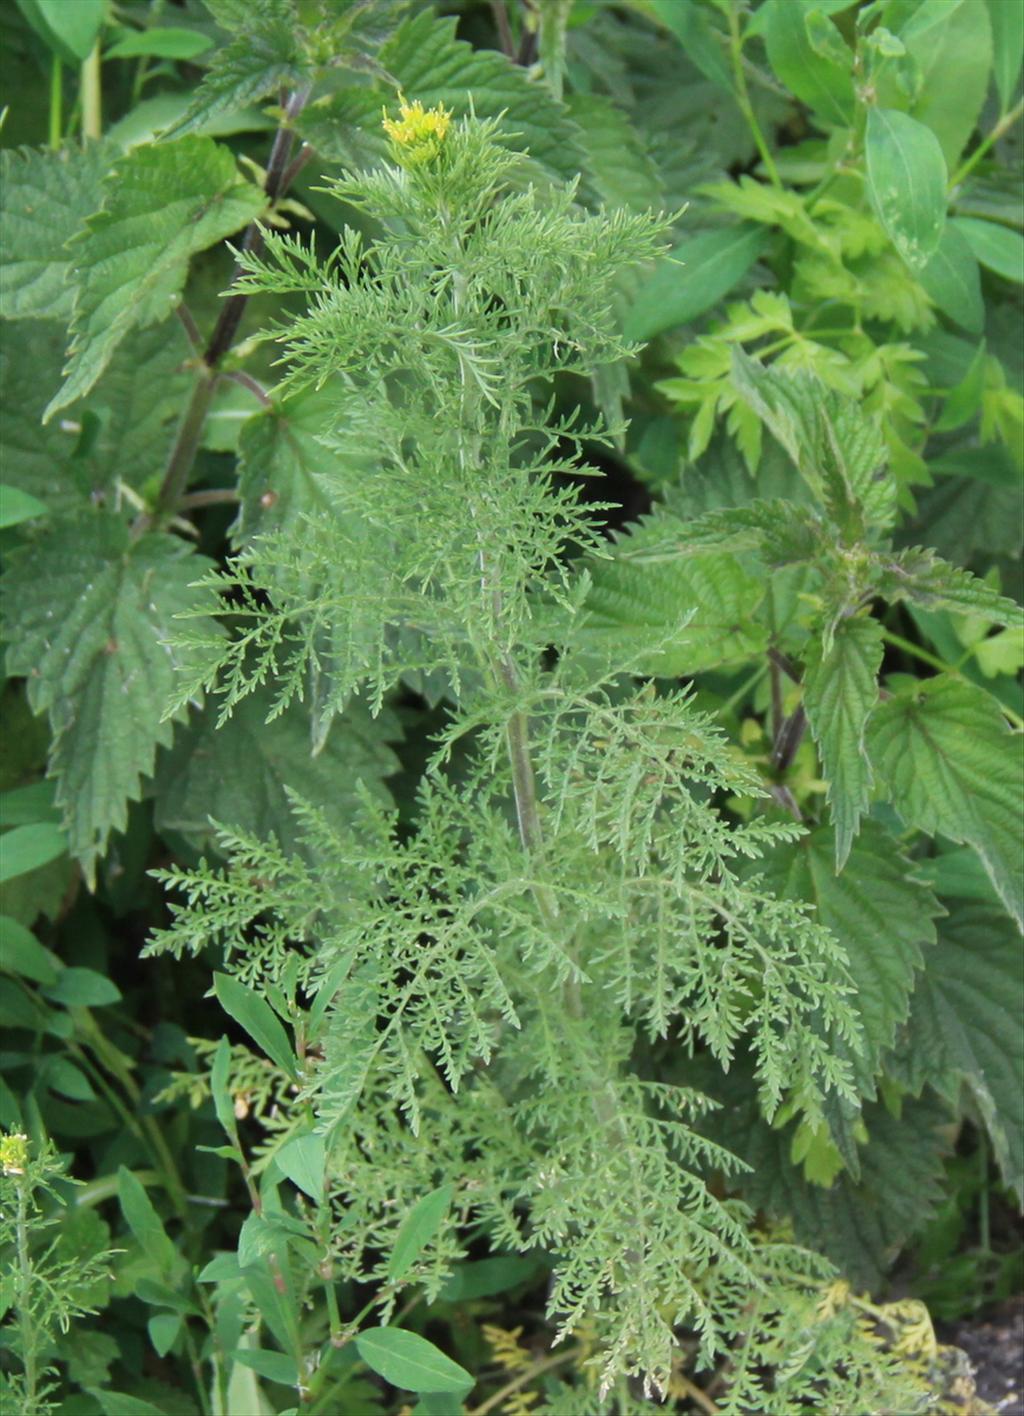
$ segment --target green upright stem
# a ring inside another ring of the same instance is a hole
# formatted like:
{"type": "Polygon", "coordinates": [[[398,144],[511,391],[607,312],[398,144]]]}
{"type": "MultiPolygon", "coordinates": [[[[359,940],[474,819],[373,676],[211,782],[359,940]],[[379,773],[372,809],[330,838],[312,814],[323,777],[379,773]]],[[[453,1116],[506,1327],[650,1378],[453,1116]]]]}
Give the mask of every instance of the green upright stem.
{"type": "Polygon", "coordinates": [[[49,147],[57,149],[62,145],[62,129],[63,67],[59,55],[53,54],[51,62],[49,105],[49,147]]]}
{"type": "Polygon", "coordinates": [[[98,40],[92,51],[81,67],[81,104],[83,137],[87,139],[99,140],[102,134],[100,52],[98,40]]]}
{"type": "Polygon", "coordinates": [[[21,1355],[26,1402],[26,1416],[31,1416],[36,1410],[37,1381],[36,1358],[36,1339],[31,1292],[33,1281],[29,1244],[28,1179],[23,1175],[17,1181],[16,1241],[18,1261],[18,1283],[17,1314],[21,1340],[21,1355]]]}
{"type": "Polygon", "coordinates": [[[738,105],[745,119],[772,185],[779,189],[782,185],[779,173],[752,105],[743,66],[741,37],[738,6],[733,3],[729,15],[730,39],[730,51],[735,87],[734,94],[738,105]]]}
{"type": "Polygon", "coordinates": [[[1018,121],[1024,113],[1024,98],[1001,118],[989,134],[965,161],[949,180],[948,190],[952,191],[959,186],[992,147],[1014,123],[1018,121]]]}

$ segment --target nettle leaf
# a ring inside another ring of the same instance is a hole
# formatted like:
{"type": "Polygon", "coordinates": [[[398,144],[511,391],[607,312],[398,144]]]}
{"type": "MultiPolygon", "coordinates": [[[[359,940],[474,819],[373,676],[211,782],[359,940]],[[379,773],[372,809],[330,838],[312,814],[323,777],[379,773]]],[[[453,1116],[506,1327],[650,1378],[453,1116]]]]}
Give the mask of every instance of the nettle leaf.
{"type": "Polygon", "coordinates": [[[602,200],[610,205],[641,213],[663,206],[664,191],[658,170],[626,115],[610,101],[598,95],[574,94],[567,99],[566,106],[570,117],[578,124],[590,174],[602,200]]]}
{"type": "Polygon", "coordinates": [[[868,752],[882,790],[908,825],[973,846],[980,855],[1001,898],[1018,921],[1024,924],[1024,890],[1021,877],[1024,858],[1024,836],[1019,787],[1020,746],[1007,726],[996,701],[979,687],[949,675],[939,675],[906,688],[879,704],[867,727],[868,752]]]}
{"type": "MultiPolygon", "coordinates": [[[[592,583],[584,605],[584,617],[573,638],[581,648],[597,650],[613,659],[631,658],[646,647],[647,651],[637,667],[638,672],[674,677],[749,658],[763,651],[767,633],[754,617],[765,592],[765,583],[732,555],[690,556],[682,553],[672,558],[648,562],[613,555],[611,559],[594,561],[589,568],[592,583]]],[[[617,551],[629,555],[669,534],[685,541],[687,529],[671,517],[654,517],[618,543],[617,551]]]]}
{"type": "Polygon", "coordinates": [[[913,995],[909,1017],[886,1069],[917,1095],[927,1083],[955,1102],[964,1082],[982,1113],[1005,1182],[1024,1197],[1024,1119],[1019,1101],[1024,1087],[1024,1038],[1019,1021],[1024,1010],[1024,972],[1021,967],[1021,940],[1011,921],[998,907],[981,903],[959,903],[949,918],[940,922],[936,947],[926,953],[925,967],[913,995]]]}
{"type": "Polygon", "coordinates": [[[842,869],[858,829],[860,819],[869,804],[872,775],[865,747],[865,727],[878,698],[877,677],[883,657],[882,625],[874,618],[861,616],[840,621],[827,652],[821,640],[813,640],[809,650],[804,681],[804,705],[811,730],[819,748],[835,832],[836,869],[842,869]]]}
{"type": "Polygon", "coordinates": [[[871,107],[868,117],[865,146],[869,194],[878,218],[905,263],[916,274],[923,270],[937,250],[945,226],[948,175],[942,149],[932,130],[899,110],[871,107]]]}
{"type": "MultiPolygon", "coordinates": [[[[564,180],[572,180],[586,167],[580,132],[564,108],[542,84],[531,82],[525,71],[494,50],[476,50],[455,36],[456,18],[438,18],[427,10],[405,21],[379,52],[379,63],[405,93],[429,107],[442,103],[458,114],[467,113],[470,93],[476,117],[501,119],[503,135],[498,138],[518,151],[526,150],[537,164],[564,180]]],[[[301,133],[327,160],[371,162],[388,154],[387,140],[380,123],[381,94],[363,89],[345,89],[329,100],[306,109],[296,123],[301,133]]]]}
{"type": "Polygon", "coordinates": [[[325,480],[337,469],[339,453],[326,447],[319,437],[337,416],[337,400],[327,391],[308,390],[280,401],[245,423],[239,441],[239,488],[241,507],[234,533],[239,541],[291,524],[298,518],[329,509],[325,480]]]}
{"type": "Polygon", "coordinates": [[[259,6],[246,5],[236,18],[218,17],[218,22],[231,31],[242,30],[215,53],[206,74],[185,114],[168,131],[168,136],[179,137],[226,113],[296,85],[304,77],[305,67],[301,42],[302,32],[289,0],[260,0],[259,6]]]}
{"type": "Polygon", "coordinates": [[[111,151],[104,144],[90,143],[80,150],[5,149],[0,154],[0,315],[9,319],[51,319],[67,323],[71,320],[74,288],[70,281],[70,259],[65,245],[101,203],[101,182],[110,165],[111,151]]]}
{"type": "Polygon", "coordinates": [[[291,804],[295,796],[323,811],[325,819],[340,830],[350,825],[358,804],[360,783],[384,803],[391,801],[381,781],[398,770],[399,762],[389,744],[401,737],[396,719],[386,711],[374,719],[363,704],[355,700],[333,722],[321,752],[314,754],[309,714],[298,701],[268,722],[273,705],[272,691],[262,688],[239,702],[222,726],[217,727],[217,705],[212,702],[177,736],[172,750],[162,758],[158,771],[157,828],[179,830],[209,849],[214,833],[210,820],[263,839],[273,837],[287,850],[301,849],[302,834],[291,804]]]}
{"type": "Polygon", "coordinates": [[[182,366],[189,352],[186,337],[176,321],[169,325],[131,332],[119,347],[101,379],[83,400],[64,410],[62,417],[42,425],[42,413],[52,392],[59,385],[65,340],[61,325],[27,321],[8,331],[0,344],[0,437],[4,447],[3,480],[44,502],[52,515],[81,510],[100,500],[115,507],[120,499],[119,484],[139,488],[166,463],[173,423],[195,378],[182,366]]]}
{"type": "Polygon", "coordinates": [[[49,771],[58,781],[56,800],[61,808],[71,850],[90,878],[110,831],[125,829],[128,802],[139,798],[142,778],[152,773],[158,745],[169,745],[173,727],[161,718],[174,687],[178,657],[169,642],[177,628],[174,615],[197,605],[193,583],[210,565],[176,537],[152,534],[132,542],[127,526],[112,516],[93,514],[59,524],[46,539],[13,555],[7,576],[3,625],[8,673],[27,676],[29,701],[35,713],[48,712],[54,741],[49,771]]]}
{"type": "Polygon", "coordinates": [[[891,836],[875,823],[868,821],[853,846],[841,876],[835,873],[835,832],[821,827],[797,841],[775,849],[764,863],[764,879],[778,895],[814,904],[819,921],[828,927],[844,947],[854,988],[852,1002],[862,1025],[862,1050],[848,1052],[860,1094],[873,1099],[883,1054],[892,1046],[898,1026],[907,1020],[917,972],[924,962],[923,948],[936,942],[934,919],[943,912],[929,886],[915,877],[913,868],[891,836]]]}
{"type": "Polygon", "coordinates": [[[1008,626],[1024,626],[1024,609],[967,570],[944,561],[930,549],[915,547],[895,553],[880,554],[876,558],[876,589],[890,601],[906,600],[927,610],[947,609],[960,614],[967,614],[1008,626]]]}
{"type": "Polygon", "coordinates": [[[72,246],[77,284],[67,380],[45,410],[47,420],[90,390],[102,373],[119,343],[133,328],[158,323],[167,316],[184,286],[190,257],[239,230],[258,215],[266,203],[262,191],[239,176],[232,153],[209,138],[190,137],[174,143],[136,147],[114,166],[104,184],[105,201],[72,246]]]}

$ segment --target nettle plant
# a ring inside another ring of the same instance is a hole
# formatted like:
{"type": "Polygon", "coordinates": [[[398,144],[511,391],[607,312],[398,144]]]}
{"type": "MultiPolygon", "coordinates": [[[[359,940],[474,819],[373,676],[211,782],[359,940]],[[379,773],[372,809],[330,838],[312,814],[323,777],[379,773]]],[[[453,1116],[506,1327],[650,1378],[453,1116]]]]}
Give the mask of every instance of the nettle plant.
{"type": "MultiPolygon", "coordinates": [[[[816,187],[797,198],[764,137],[765,101],[746,88],[762,34],[779,82],[804,99],[805,51],[861,77],[923,40],[885,37],[915,6],[868,6],[843,58],[813,5],[650,2],[567,26],[572,6],[553,2],[502,37],[536,72],[454,39],[454,22],[389,3],[205,0],[222,32],[196,93],[160,93],[159,141],[136,113],[100,144],[5,154],[5,370],[6,672],[51,733],[39,746],[24,715],[23,761],[5,798],[5,1010],[16,1032],[0,1102],[3,1226],[17,1281],[5,1287],[4,1382],[27,1414],[52,1408],[54,1370],[108,1413],[149,1413],[137,1343],[60,1331],[74,1313],[131,1295],[146,1313],[148,1346],[189,1371],[203,1411],[391,1412],[412,1391],[426,1416],[493,1410],[625,1415],[664,1395],[725,1413],[930,1410],[949,1367],[918,1304],[875,1306],[864,1296],[934,1208],[953,1128],[970,1119],[1009,1188],[1024,1189],[1019,1119],[1020,721],[1007,675],[1022,631],[1020,607],[905,528],[927,448],[919,409],[973,458],[1012,438],[1016,406],[999,361],[933,340],[927,359],[963,374],[925,393],[915,353],[877,322],[888,291],[901,332],[920,334],[942,300],[893,266],[920,212],[912,200],[884,220],[862,199],[868,101],[847,136],[797,154],[816,187]],[[763,290],[690,338],[660,392],[686,409],[687,467],[660,471],[654,511],[613,538],[597,462],[650,471],[619,415],[636,336],[701,315],[762,257],[791,291],[763,290]],[[683,181],[661,137],[629,126],[627,71],[654,113],[678,99],[680,54],[652,42],[658,20],[734,100],[769,179],[700,191],[685,218],[652,216],[683,181]],[[213,985],[198,1037],[140,1042],[101,963],[67,852],[118,918],[139,907],[152,863],[170,906],[147,905],[143,970],[213,985]],[[206,129],[273,95],[277,133],[257,182],[206,129]],[[48,1248],[64,1184],[46,1132],[89,1137],[90,1182],[48,1248]],[[28,931],[41,912],[86,941],[70,969],[28,931]],[[528,1300],[536,1335],[475,1323],[509,1295],[528,1300]],[[663,255],[707,206],[745,219],[663,255]],[[939,671],[922,681],[884,657],[898,647],[939,671]],[[853,312],[829,335],[813,313],[825,298],[853,312]],[[234,1185],[242,1227],[208,1227],[234,1185]],[[95,1210],[116,1193],[124,1225],[114,1240],[95,1210]],[[75,1254],[91,1280],[88,1301],[68,1289],[75,1254]],[[380,116],[380,78],[409,95],[380,116]],[[235,271],[209,255],[229,238],[235,271]],[[248,307],[262,332],[237,338],[248,307]]],[[[910,60],[890,73],[886,113],[921,98],[910,60]]],[[[142,54],[184,44],[159,25],[115,41],[142,54]]],[[[928,241],[946,239],[933,183],[928,241]]],[[[1013,112],[1002,65],[997,128],[1013,112]]]]}

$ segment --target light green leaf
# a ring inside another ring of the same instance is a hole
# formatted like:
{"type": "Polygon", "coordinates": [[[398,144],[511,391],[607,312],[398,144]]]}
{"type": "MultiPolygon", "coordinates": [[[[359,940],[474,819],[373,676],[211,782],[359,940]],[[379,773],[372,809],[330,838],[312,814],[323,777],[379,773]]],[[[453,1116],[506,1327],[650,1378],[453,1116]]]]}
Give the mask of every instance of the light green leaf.
{"type": "Polygon", "coordinates": [[[287,1386],[297,1386],[300,1379],[295,1359],[287,1354],[268,1350],[240,1348],[232,1354],[234,1361],[254,1371],[268,1380],[287,1386]]]}
{"type": "Polygon", "coordinates": [[[905,113],[874,107],[869,111],[866,134],[866,156],[869,194],[880,221],[900,255],[915,275],[924,269],[938,248],[945,225],[947,168],[940,144],[931,130],[905,113]]]}
{"type": "Polygon", "coordinates": [[[399,1328],[377,1327],[360,1332],[355,1340],[359,1354],[369,1367],[397,1387],[418,1392],[442,1392],[465,1393],[473,1388],[474,1378],[431,1343],[414,1333],[399,1328]]]}
{"type": "Polygon", "coordinates": [[[3,621],[8,673],[27,675],[29,701],[35,713],[48,712],[54,737],[49,773],[58,780],[57,801],[63,811],[69,847],[89,876],[111,830],[125,828],[128,801],[138,797],[143,776],[152,774],[157,746],[170,742],[172,726],[160,720],[175,685],[179,657],[167,642],[179,628],[173,616],[197,604],[197,592],[190,586],[208,565],[174,536],[149,534],[132,543],[127,526],[113,516],[93,512],[77,520],[59,525],[51,535],[11,557],[3,621]]]}
{"type": "Polygon", "coordinates": [[[969,243],[956,227],[948,222],[944,227],[937,249],[925,266],[917,272],[916,279],[940,310],[968,331],[977,334],[983,330],[985,314],[977,259],[969,243]]]}
{"type": "Polygon", "coordinates": [[[687,56],[699,71],[720,89],[731,97],[733,92],[732,78],[725,55],[725,48],[713,26],[706,10],[692,0],[649,0],[649,9],[656,19],[675,36],[687,56]]]}
{"type": "Polygon", "coordinates": [[[861,616],[843,620],[835,631],[830,649],[826,653],[820,640],[811,641],[804,682],[804,704],[811,731],[819,747],[835,833],[836,869],[841,870],[848,856],[862,816],[869,804],[872,778],[865,747],[865,727],[878,698],[877,677],[883,654],[882,626],[875,618],[861,616]]]}
{"type": "Polygon", "coordinates": [[[44,503],[27,493],[5,484],[0,484],[0,530],[37,517],[48,515],[48,509],[44,503]]]}
{"type": "MultiPolygon", "coordinates": [[[[954,217],[950,224],[965,240],[979,262],[988,269],[1004,278],[1017,284],[1024,284],[1024,237],[1019,232],[993,222],[969,217],[954,217]]],[[[1024,17],[1024,6],[1020,11],[1024,17]]]]}
{"type": "Polygon", "coordinates": [[[109,167],[112,156],[109,145],[91,143],[78,150],[3,149],[0,153],[0,315],[7,319],[32,318],[67,322],[71,319],[74,291],[70,259],[66,244],[101,203],[101,181],[109,167]]]}
{"type": "MultiPolygon", "coordinates": [[[[22,923],[5,915],[0,915],[0,968],[44,985],[54,984],[63,965],[58,957],[42,945],[22,923]]],[[[0,854],[2,854],[2,842],[4,838],[0,838],[0,854]]]]}
{"type": "MultiPolygon", "coordinates": [[[[535,162],[561,179],[572,180],[586,167],[577,127],[544,85],[531,83],[524,70],[493,50],[477,49],[455,38],[456,20],[452,17],[437,18],[429,9],[405,21],[379,52],[378,61],[410,98],[414,95],[426,108],[441,103],[459,115],[469,112],[469,94],[477,118],[500,118],[505,141],[516,150],[527,150],[535,162]]],[[[298,130],[329,160],[370,164],[388,152],[385,136],[380,126],[380,96],[365,89],[344,89],[329,101],[306,108],[297,122],[298,130]]]]}
{"type": "Polygon", "coordinates": [[[50,30],[80,63],[88,58],[96,42],[104,20],[106,7],[103,0],[74,0],[73,4],[65,0],[34,0],[35,6],[50,30]]]}
{"type": "Polygon", "coordinates": [[[913,116],[936,134],[948,164],[953,168],[978,122],[988,86],[992,60],[992,36],[987,8],[975,0],[953,0],[953,4],[921,4],[898,32],[920,76],[921,88],[912,109],[913,116]]]}
{"type": "Polygon", "coordinates": [[[260,689],[236,705],[230,718],[217,728],[218,706],[212,701],[177,738],[171,751],[162,758],[158,771],[157,828],[178,830],[206,845],[215,831],[210,820],[261,837],[274,836],[287,850],[301,850],[301,832],[292,805],[294,795],[323,811],[328,822],[342,830],[349,826],[359,801],[360,783],[385,804],[391,800],[381,780],[398,770],[399,762],[388,743],[401,737],[397,721],[388,710],[373,718],[364,703],[354,700],[332,723],[320,752],[315,754],[308,708],[297,701],[268,723],[273,703],[272,690],[260,689]]]}
{"type": "Polygon", "coordinates": [[[252,1038],[266,1055],[294,1079],[298,1076],[293,1049],[284,1028],[269,1006],[259,994],[229,975],[214,972],[214,991],[223,1008],[252,1038]]]}
{"type": "Polygon", "coordinates": [[[104,53],[105,59],[147,56],[183,60],[193,59],[213,46],[212,38],[195,30],[173,26],[162,26],[143,30],[124,32],[104,53]]]}
{"type": "Polygon", "coordinates": [[[68,1007],[94,1007],[105,1006],[119,1001],[122,995],[112,980],[94,970],[82,967],[66,967],[61,970],[55,983],[44,988],[45,996],[52,1001],[58,1002],[68,1007]]]}
{"type": "Polygon", "coordinates": [[[321,1041],[324,1057],[321,1073],[321,1097],[317,1115],[329,1138],[344,1123],[361,1095],[380,1044],[380,1037],[376,1026],[380,1003],[379,981],[381,970],[377,961],[372,960],[358,967],[345,981],[332,977],[335,994],[328,1013],[321,1041]]]}
{"type": "Polygon", "coordinates": [[[754,618],[765,591],[764,579],[751,573],[733,555],[680,556],[648,563],[625,557],[638,555],[645,543],[674,534],[681,543],[686,539],[686,526],[666,517],[656,517],[618,543],[613,558],[593,562],[590,569],[592,583],[585,605],[585,615],[572,636],[579,647],[610,657],[637,657],[637,672],[673,677],[747,659],[764,650],[766,631],[754,618]]]}
{"type": "Polygon", "coordinates": [[[173,1268],[177,1260],[175,1246],[165,1232],[164,1227],[143,1185],[133,1173],[123,1165],[118,1168],[118,1194],[122,1212],[134,1236],[146,1254],[159,1270],[166,1273],[173,1268]]]}
{"type": "Polygon", "coordinates": [[[233,1141],[237,1135],[237,1127],[229,1087],[229,1079],[231,1056],[230,1044],[226,1036],[221,1036],[215,1051],[210,1075],[211,1093],[218,1122],[233,1141]]]}
{"type": "Polygon", "coordinates": [[[901,853],[895,840],[874,822],[867,821],[853,846],[841,876],[836,874],[834,860],[836,846],[833,830],[821,827],[796,842],[774,850],[765,862],[765,880],[778,895],[814,904],[819,921],[830,929],[845,949],[854,989],[851,1001],[860,1018],[863,1045],[857,1050],[843,1048],[851,1063],[860,1095],[873,1098],[883,1053],[892,1046],[898,1026],[907,1019],[917,971],[923,966],[923,951],[936,940],[934,920],[942,911],[928,886],[916,879],[914,867],[901,853]]]}
{"type": "Polygon", "coordinates": [[[905,600],[926,610],[944,609],[981,618],[993,623],[1018,627],[1024,625],[1024,609],[967,570],[945,561],[931,550],[921,547],[912,547],[898,552],[878,553],[874,561],[874,581],[877,592],[891,601],[905,600]]]}
{"type": "Polygon", "coordinates": [[[326,1155],[324,1139],[321,1135],[310,1134],[293,1138],[273,1155],[276,1165],[289,1180],[318,1204],[324,1204],[324,1176],[326,1155]]]}
{"type": "Polygon", "coordinates": [[[590,174],[601,199],[611,207],[621,207],[634,212],[643,212],[661,208],[664,203],[664,192],[658,170],[626,115],[609,100],[595,94],[572,94],[566,104],[569,115],[578,124],[590,174]]]}
{"type": "Polygon", "coordinates": [[[52,823],[40,822],[35,824],[19,826],[0,837],[0,884],[27,873],[55,859],[68,849],[68,841],[60,827],[52,823]]]}
{"type": "Polygon", "coordinates": [[[170,313],[185,283],[190,257],[232,234],[259,215],[266,202],[262,191],[238,175],[233,154],[208,138],[192,137],[174,143],[136,148],[117,163],[104,184],[104,204],[72,247],[78,288],[75,300],[70,357],[66,382],[47,407],[45,420],[90,390],[104,370],[118,344],[133,328],[160,322],[170,313]]]}
{"type": "Polygon", "coordinates": [[[1024,1087],[1024,1034],[1020,1022],[1024,1009],[1024,971],[1021,967],[1021,939],[1008,917],[993,905],[964,903],[939,925],[938,945],[927,953],[924,970],[913,996],[909,1021],[900,1038],[890,1067],[896,1077],[916,1093],[929,1083],[955,1102],[962,1081],[966,1082],[985,1120],[1005,1182],[1024,1198],[1024,1115],[1020,1103],[1024,1087]]]}
{"type": "Polygon", "coordinates": [[[1021,877],[1024,866],[1024,821],[1020,785],[1020,745],[1008,728],[995,700],[982,690],[950,675],[939,675],[898,692],[877,707],[868,726],[868,750],[880,787],[907,824],[976,848],[1002,900],[1020,923],[1024,924],[1024,889],[1021,877]]]}
{"type": "Polygon", "coordinates": [[[1015,92],[1024,59],[1024,7],[1004,0],[987,0],[992,36],[995,80],[1002,112],[1008,110],[1015,92]]]}
{"type": "Polygon", "coordinates": [[[853,80],[853,52],[849,49],[847,62],[839,63],[819,51],[811,42],[807,20],[812,7],[803,0],[769,0],[758,17],[772,68],[785,87],[806,104],[827,124],[847,126],[853,123],[855,108],[853,80]]]}
{"type": "Polygon", "coordinates": [[[160,1408],[147,1401],[131,1395],[113,1392],[108,1390],[91,1389],[90,1394],[99,1402],[104,1416],[166,1416],[160,1408]]]}
{"type": "Polygon", "coordinates": [[[147,1322],[147,1330],[153,1347],[159,1357],[164,1358],[172,1348],[182,1327],[182,1315],[174,1312],[159,1312],[151,1316],[147,1322]]]}
{"type": "Polygon", "coordinates": [[[734,226],[700,232],[683,241],[659,263],[654,272],[641,286],[632,302],[625,323],[625,334],[628,339],[642,341],[676,325],[688,323],[716,304],[741,280],[768,244],[770,234],[762,227],[749,222],[734,226]]]}
{"type": "Polygon", "coordinates": [[[423,1196],[414,1206],[401,1225],[389,1261],[387,1275],[391,1281],[398,1281],[403,1278],[419,1255],[439,1230],[449,1210],[454,1192],[453,1184],[445,1184],[423,1196]]]}

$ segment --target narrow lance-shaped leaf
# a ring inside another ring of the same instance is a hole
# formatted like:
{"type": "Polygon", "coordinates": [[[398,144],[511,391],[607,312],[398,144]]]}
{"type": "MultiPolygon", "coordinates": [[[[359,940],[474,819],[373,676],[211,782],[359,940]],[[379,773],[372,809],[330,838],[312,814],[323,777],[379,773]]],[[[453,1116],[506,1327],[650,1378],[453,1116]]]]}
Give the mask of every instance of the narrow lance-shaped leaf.
{"type": "Polygon", "coordinates": [[[100,376],[118,344],[132,328],[160,322],[170,313],[184,285],[191,256],[234,233],[260,213],[266,201],[261,190],[239,176],[232,153],[207,138],[190,137],[169,145],[140,145],[114,166],[105,183],[105,202],[72,247],[78,291],[75,300],[68,379],[46,409],[46,420],[89,390],[100,376]]]}
{"type": "Polygon", "coordinates": [[[942,674],[893,696],[877,707],[868,727],[868,751],[882,789],[907,824],[976,848],[1002,900],[1024,926],[1024,824],[1020,809],[1020,743],[1009,730],[995,700],[973,684],[942,674]]]}
{"type": "Polygon", "coordinates": [[[878,698],[877,677],[883,654],[882,626],[871,616],[844,619],[837,628],[827,653],[819,639],[812,642],[804,683],[804,704],[811,731],[819,747],[835,834],[836,867],[839,871],[845,863],[858,830],[860,819],[869,804],[872,776],[865,746],[865,727],[878,698]]]}
{"type": "Polygon", "coordinates": [[[398,1328],[378,1327],[365,1330],[356,1337],[356,1345],[360,1356],[371,1368],[394,1386],[418,1392],[468,1392],[474,1384],[474,1378],[431,1343],[417,1334],[398,1328]]]}
{"type": "Polygon", "coordinates": [[[231,976],[219,972],[214,974],[214,991],[223,1008],[241,1025],[267,1056],[293,1078],[297,1076],[294,1054],[283,1026],[269,1006],[259,994],[231,976]]]}
{"type": "Polygon", "coordinates": [[[406,1217],[398,1232],[388,1265],[388,1276],[393,1282],[403,1278],[418,1256],[439,1230],[449,1209],[454,1191],[452,1184],[445,1184],[423,1196],[406,1217]]]}

